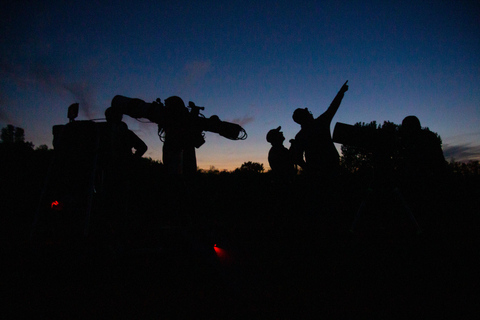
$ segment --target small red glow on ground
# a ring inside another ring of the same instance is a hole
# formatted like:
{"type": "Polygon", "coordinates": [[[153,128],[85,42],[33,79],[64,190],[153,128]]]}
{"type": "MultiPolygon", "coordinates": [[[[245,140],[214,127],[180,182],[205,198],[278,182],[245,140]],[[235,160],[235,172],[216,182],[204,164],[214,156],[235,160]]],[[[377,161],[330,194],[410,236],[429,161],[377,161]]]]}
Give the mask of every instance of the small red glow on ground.
{"type": "Polygon", "coordinates": [[[62,210],[63,206],[60,202],[56,201],[53,201],[51,204],[51,209],[58,211],[62,210]]]}
{"type": "Polygon", "coordinates": [[[219,248],[215,243],[214,248],[216,254],[219,259],[223,264],[227,264],[231,263],[231,257],[228,252],[225,249],[219,248]]]}

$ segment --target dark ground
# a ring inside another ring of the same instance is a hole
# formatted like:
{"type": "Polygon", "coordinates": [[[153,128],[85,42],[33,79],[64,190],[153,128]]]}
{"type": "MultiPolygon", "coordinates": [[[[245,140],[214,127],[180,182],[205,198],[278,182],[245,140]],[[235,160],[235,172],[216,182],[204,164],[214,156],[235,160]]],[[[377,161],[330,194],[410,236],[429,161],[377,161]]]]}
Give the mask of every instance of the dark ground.
{"type": "MultiPolygon", "coordinates": [[[[477,178],[452,177],[432,192],[403,192],[424,232],[419,235],[389,193],[379,194],[368,208],[354,233],[349,231],[354,216],[365,194],[366,184],[360,177],[344,176],[327,190],[321,183],[312,184],[300,178],[288,184],[274,183],[269,174],[203,174],[194,179],[172,180],[151,169],[135,172],[126,228],[120,235],[92,239],[84,243],[52,245],[29,242],[29,233],[42,188],[45,164],[38,160],[33,168],[16,161],[16,170],[2,170],[2,271],[3,314],[10,318],[52,318],[79,319],[96,317],[111,318],[202,318],[221,319],[254,317],[273,319],[307,318],[311,315],[348,318],[367,316],[371,318],[421,318],[434,315],[444,318],[465,318],[479,312],[479,239],[480,187],[477,178]],[[213,243],[225,251],[226,255],[216,256],[213,243]]],[[[93,215],[102,215],[97,206],[93,215]]]]}

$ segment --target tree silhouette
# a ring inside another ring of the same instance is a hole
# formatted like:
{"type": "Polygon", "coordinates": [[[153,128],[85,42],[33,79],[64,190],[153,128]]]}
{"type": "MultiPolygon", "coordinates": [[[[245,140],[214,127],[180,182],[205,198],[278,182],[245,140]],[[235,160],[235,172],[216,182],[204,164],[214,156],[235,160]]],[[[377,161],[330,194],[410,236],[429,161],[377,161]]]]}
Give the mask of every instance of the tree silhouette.
{"type": "Polygon", "coordinates": [[[258,173],[262,173],[264,172],[264,168],[263,164],[255,162],[250,161],[242,164],[241,167],[236,169],[235,171],[238,172],[245,172],[258,173]]]}
{"type": "MultiPolygon", "coordinates": [[[[341,149],[342,154],[340,159],[341,165],[345,168],[350,172],[356,172],[361,170],[370,169],[373,167],[373,160],[371,152],[364,148],[359,146],[342,144],[341,149]]],[[[365,136],[370,135],[377,130],[378,127],[376,121],[369,122],[371,123],[360,122],[356,123],[355,126],[361,128],[361,129],[365,136]]]]}
{"type": "Polygon", "coordinates": [[[449,163],[449,167],[453,173],[458,175],[465,176],[480,176],[480,162],[477,160],[471,160],[467,162],[460,162],[452,161],[449,163]]]}
{"type": "Polygon", "coordinates": [[[41,152],[47,151],[49,150],[48,146],[44,144],[41,145],[34,149],[37,151],[43,151],[41,152]]]}
{"type": "Polygon", "coordinates": [[[1,136],[2,143],[7,144],[13,144],[14,142],[15,131],[15,127],[14,126],[9,124],[7,127],[3,128],[2,127],[1,136]]]}
{"type": "MultiPolygon", "coordinates": [[[[401,166],[402,156],[402,149],[400,133],[401,129],[401,125],[396,124],[392,122],[386,121],[381,125],[377,124],[375,120],[369,123],[359,122],[354,125],[359,128],[358,132],[362,142],[358,145],[351,145],[345,144],[341,146],[342,155],[341,158],[341,164],[348,171],[353,173],[355,172],[369,170],[378,164],[390,166],[391,169],[396,170],[401,166]]],[[[434,133],[437,139],[437,142],[441,147],[442,141],[438,134],[434,133]]],[[[426,127],[421,130],[429,132],[429,128],[426,127]]]]}
{"type": "Polygon", "coordinates": [[[25,142],[25,132],[23,128],[13,126],[13,125],[10,124],[6,126],[8,127],[2,128],[1,135],[1,140],[2,144],[12,146],[12,145],[25,147],[33,149],[33,143],[29,142],[25,142]]]}

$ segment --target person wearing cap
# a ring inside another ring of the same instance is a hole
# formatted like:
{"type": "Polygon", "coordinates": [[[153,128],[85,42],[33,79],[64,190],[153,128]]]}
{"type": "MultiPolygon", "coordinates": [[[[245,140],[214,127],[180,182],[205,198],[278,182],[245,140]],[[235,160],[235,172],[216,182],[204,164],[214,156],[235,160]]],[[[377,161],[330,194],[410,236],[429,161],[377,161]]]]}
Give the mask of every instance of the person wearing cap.
{"type": "Polygon", "coordinates": [[[285,138],[281,129],[281,125],[277,128],[271,130],[267,133],[266,140],[273,145],[272,146],[268,154],[268,159],[270,167],[275,174],[279,176],[286,177],[295,175],[297,171],[294,161],[292,152],[283,145],[285,138]]]}
{"type": "Polygon", "coordinates": [[[301,129],[297,134],[295,138],[296,146],[296,158],[305,158],[305,171],[311,174],[319,174],[325,176],[333,174],[339,170],[339,154],[333,143],[330,131],[330,127],[332,120],[338,109],[341,103],[345,93],[348,89],[347,80],[335,97],[327,110],[317,118],[314,118],[311,112],[306,108],[299,108],[295,110],[292,117],[295,122],[301,125],[301,129]]]}

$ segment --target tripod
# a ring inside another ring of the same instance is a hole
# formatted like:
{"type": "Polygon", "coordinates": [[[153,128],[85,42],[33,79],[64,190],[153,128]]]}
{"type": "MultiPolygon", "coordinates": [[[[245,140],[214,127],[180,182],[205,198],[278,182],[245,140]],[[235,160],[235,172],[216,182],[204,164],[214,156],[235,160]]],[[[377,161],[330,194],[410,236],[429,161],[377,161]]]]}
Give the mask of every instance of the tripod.
{"type": "MultiPolygon", "coordinates": [[[[391,191],[392,195],[398,202],[403,211],[409,219],[415,229],[416,233],[421,235],[422,231],[412,211],[408,205],[399,187],[392,184],[391,191]]],[[[354,217],[350,230],[350,232],[354,232],[360,220],[364,214],[365,209],[367,205],[371,200],[373,196],[374,190],[373,186],[375,185],[375,179],[367,190],[367,194],[364,198],[357,211],[354,217]]]]}

